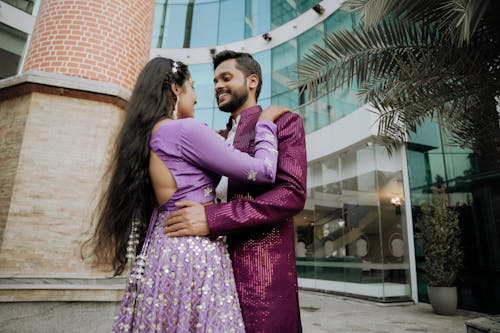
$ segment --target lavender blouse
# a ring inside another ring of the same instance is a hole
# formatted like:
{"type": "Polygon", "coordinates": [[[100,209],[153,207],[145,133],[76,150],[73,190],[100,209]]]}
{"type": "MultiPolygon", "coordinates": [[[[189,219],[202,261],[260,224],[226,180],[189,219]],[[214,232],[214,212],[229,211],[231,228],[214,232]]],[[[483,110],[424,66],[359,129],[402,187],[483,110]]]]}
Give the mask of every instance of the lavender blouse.
{"type": "Polygon", "coordinates": [[[224,141],[223,137],[219,135],[200,121],[192,118],[186,118],[173,121],[168,121],[152,134],[150,142],[150,147],[167,166],[176,181],[177,189],[172,198],[164,205],[171,206],[179,200],[188,200],[201,203],[211,202],[214,198],[216,183],[221,175],[251,183],[273,183],[276,175],[277,149],[276,125],[269,121],[258,121],[256,125],[255,148],[255,156],[253,157],[236,149],[224,141]]]}

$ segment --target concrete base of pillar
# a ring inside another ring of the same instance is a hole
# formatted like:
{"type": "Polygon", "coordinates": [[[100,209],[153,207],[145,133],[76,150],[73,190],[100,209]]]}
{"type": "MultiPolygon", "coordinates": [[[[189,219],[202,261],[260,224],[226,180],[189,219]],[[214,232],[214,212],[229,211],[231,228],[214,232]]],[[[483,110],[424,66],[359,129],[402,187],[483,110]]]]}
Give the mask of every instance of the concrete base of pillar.
{"type": "Polygon", "coordinates": [[[0,278],[0,302],[28,302],[51,301],[120,301],[125,290],[126,284],[126,280],[123,276],[118,278],[100,279],[75,279],[53,278],[0,278]]]}

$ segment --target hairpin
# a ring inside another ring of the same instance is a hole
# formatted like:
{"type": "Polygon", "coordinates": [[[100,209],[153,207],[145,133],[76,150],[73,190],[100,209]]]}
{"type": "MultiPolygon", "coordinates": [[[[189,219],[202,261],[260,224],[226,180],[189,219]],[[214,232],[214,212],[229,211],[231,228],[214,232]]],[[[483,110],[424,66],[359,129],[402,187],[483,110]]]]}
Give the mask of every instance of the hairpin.
{"type": "Polygon", "coordinates": [[[172,66],[172,72],[175,74],[177,74],[179,66],[179,63],[177,61],[173,61],[172,66]]]}

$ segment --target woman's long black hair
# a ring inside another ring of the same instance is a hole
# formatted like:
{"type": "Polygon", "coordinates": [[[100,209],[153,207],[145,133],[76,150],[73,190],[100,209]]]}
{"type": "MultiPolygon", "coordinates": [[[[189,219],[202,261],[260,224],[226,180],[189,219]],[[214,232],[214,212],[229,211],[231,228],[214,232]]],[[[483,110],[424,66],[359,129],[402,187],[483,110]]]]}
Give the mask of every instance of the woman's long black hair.
{"type": "Polygon", "coordinates": [[[96,211],[93,219],[96,226],[95,232],[86,244],[90,246],[96,263],[112,265],[115,275],[121,274],[126,266],[127,243],[131,230],[132,221],[138,221],[141,243],[144,238],[152,212],[157,205],[149,174],[149,165],[150,151],[149,144],[153,126],[159,121],[166,118],[172,118],[176,97],[172,92],[170,87],[172,83],[177,83],[181,88],[190,75],[187,66],[180,62],[175,62],[166,58],[155,58],[148,62],[139,75],[134,89],[126,108],[125,119],[115,143],[114,150],[104,181],[108,182],[98,202],[96,211]]]}

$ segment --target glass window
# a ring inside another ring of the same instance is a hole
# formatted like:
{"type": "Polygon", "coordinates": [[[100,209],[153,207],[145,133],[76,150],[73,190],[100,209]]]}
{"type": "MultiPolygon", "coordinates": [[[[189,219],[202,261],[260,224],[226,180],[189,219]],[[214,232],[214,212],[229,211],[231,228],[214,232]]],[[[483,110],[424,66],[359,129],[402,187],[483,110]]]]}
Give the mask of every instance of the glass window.
{"type": "Polygon", "coordinates": [[[6,3],[23,11],[29,14],[32,14],[36,0],[2,0],[6,3]]]}
{"type": "MultiPolygon", "coordinates": [[[[357,95],[357,85],[353,83],[350,89],[338,89],[325,96],[319,98],[315,101],[304,106],[298,110],[303,118],[306,132],[309,133],[330,124],[335,121],[358,109],[362,105],[357,95]]],[[[299,59],[303,59],[304,55],[309,53],[314,44],[323,45],[323,39],[326,31],[332,30],[336,30],[351,26],[351,16],[343,12],[338,15],[336,11],[327,21],[331,21],[319,24],[297,37],[296,45],[299,59]],[[334,25],[340,22],[339,26],[334,25]]],[[[299,104],[307,103],[309,98],[306,91],[303,95],[299,96],[299,104]]],[[[275,91],[273,94],[281,94],[280,89],[287,89],[282,85],[276,84],[275,91]]]]}
{"type": "Polygon", "coordinates": [[[163,47],[162,43],[164,30],[165,30],[165,25],[166,11],[167,7],[166,0],[156,1],[155,7],[154,20],[152,39],[152,48],[159,48],[163,47]]]}
{"type": "Polygon", "coordinates": [[[271,87],[272,103],[277,104],[294,109],[298,106],[298,96],[297,91],[290,90],[289,85],[290,81],[296,79],[297,49],[297,43],[296,38],[290,41],[274,48],[271,50],[272,58],[272,82],[271,87]]]}
{"type": "MultiPolygon", "coordinates": [[[[174,3],[168,5],[165,14],[163,32],[159,32],[159,39],[161,36],[161,47],[166,48],[180,48],[184,47],[184,43],[186,32],[186,26],[190,26],[191,22],[187,22],[188,4],[180,4],[174,3]],[[168,27],[179,27],[174,29],[168,27]]],[[[157,11],[159,8],[157,4],[157,11]]]]}
{"type": "Polygon", "coordinates": [[[398,299],[408,299],[411,295],[406,230],[403,205],[404,200],[402,182],[401,157],[396,153],[390,158],[383,147],[369,142],[364,145],[346,152],[335,154],[319,162],[310,163],[308,170],[308,197],[305,211],[295,218],[297,237],[297,268],[300,281],[310,287],[373,297],[381,300],[398,299]]]}
{"type": "Polygon", "coordinates": [[[2,42],[0,45],[0,63],[2,64],[0,67],[0,79],[16,75],[18,70],[19,63],[27,40],[27,34],[4,24],[0,23],[0,39],[2,42]]]}
{"type": "Polygon", "coordinates": [[[197,97],[197,103],[195,106],[195,118],[204,121],[209,127],[214,128],[214,117],[214,112],[220,112],[216,107],[214,95],[213,74],[212,64],[199,64],[195,65],[190,65],[189,68],[191,75],[195,83],[195,89],[197,97]]]}
{"type": "Polygon", "coordinates": [[[330,32],[340,30],[352,30],[354,16],[340,9],[331,14],[328,18],[324,20],[324,26],[326,32],[330,32]]]}
{"type": "MultiPolygon", "coordinates": [[[[498,271],[499,262],[490,259],[499,257],[500,249],[498,245],[500,230],[495,222],[499,216],[497,207],[500,200],[499,182],[500,174],[491,173],[480,174],[477,164],[477,157],[474,151],[453,145],[447,131],[431,120],[427,120],[423,125],[418,128],[416,133],[411,135],[408,145],[408,164],[413,220],[417,229],[419,224],[418,218],[421,204],[429,200],[432,187],[446,187],[449,208],[459,213],[460,225],[462,232],[462,247],[464,251],[464,266],[460,272],[461,286],[462,290],[469,290],[469,294],[465,293],[459,294],[459,302],[465,307],[472,309],[492,309],[498,305],[488,297],[492,290],[485,290],[479,286],[486,285],[495,285],[495,281],[483,277],[494,271],[498,271]]],[[[422,266],[424,260],[422,246],[417,240],[415,248],[417,266],[418,296],[420,300],[428,300],[425,277],[422,266]]]]}
{"type": "Polygon", "coordinates": [[[296,0],[297,15],[299,15],[305,12],[313,7],[317,4],[321,2],[320,0],[296,0]]]}
{"type": "Polygon", "coordinates": [[[229,43],[245,39],[245,7],[243,2],[239,1],[234,1],[225,0],[221,1],[219,10],[220,14],[218,22],[218,45],[229,43]]]}
{"type": "MultiPolygon", "coordinates": [[[[186,29],[187,33],[190,33],[190,44],[183,47],[199,47],[217,45],[218,40],[219,8],[219,3],[216,1],[206,1],[202,2],[195,2],[190,28],[186,23],[186,29]]],[[[235,27],[236,31],[237,27],[235,27]]]]}
{"type": "Polygon", "coordinates": [[[261,67],[262,79],[262,85],[260,94],[257,102],[263,107],[267,107],[270,103],[272,85],[271,78],[271,74],[273,70],[271,63],[272,61],[271,57],[272,57],[270,49],[265,51],[260,52],[253,55],[254,59],[259,63],[261,67]]]}
{"type": "Polygon", "coordinates": [[[474,166],[476,157],[474,153],[471,149],[463,148],[453,144],[453,140],[451,136],[446,129],[442,128],[441,129],[443,143],[444,161],[446,169],[446,176],[448,180],[454,179],[458,177],[468,176],[474,174],[478,172],[477,167],[474,166]]]}
{"type": "Polygon", "coordinates": [[[245,38],[248,38],[262,34],[271,30],[271,25],[270,2],[267,0],[245,0],[245,38]]]}
{"type": "Polygon", "coordinates": [[[324,29],[323,23],[320,23],[297,37],[297,43],[298,55],[299,59],[303,58],[304,54],[308,53],[312,46],[316,44],[323,45],[324,29]]]}
{"type": "Polygon", "coordinates": [[[269,98],[271,95],[271,74],[273,70],[272,65],[272,59],[271,50],[265,50],[267,51],[260,52],[252,55],[256,61],[260,64],[261,68],[262,78],[262,86],[259,98],[269,98]]]}
{"type": "Polygon", "coordinates": [[[271,1],[271,15],[272,29],[273,29],[282,25],[295,18],[296,16],[296,6],[295,1],[280,1],[271,1]]]}
{"type": "Polygon", "coordinates": [[[329,105],[331,108],[332,115],[331,120],[333,122],[345,116],[358,109],[362,104],[359,100],[357,93],[357,85],[353,84],[349,90],[342,90],[338,89],[333,93],[329,95],[329,105]]]}

